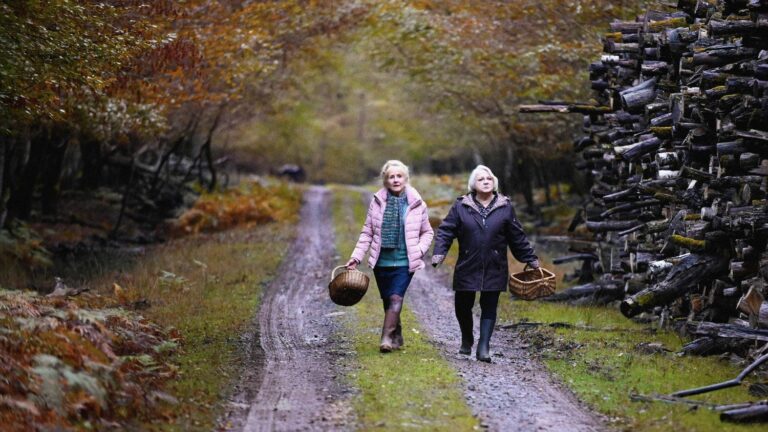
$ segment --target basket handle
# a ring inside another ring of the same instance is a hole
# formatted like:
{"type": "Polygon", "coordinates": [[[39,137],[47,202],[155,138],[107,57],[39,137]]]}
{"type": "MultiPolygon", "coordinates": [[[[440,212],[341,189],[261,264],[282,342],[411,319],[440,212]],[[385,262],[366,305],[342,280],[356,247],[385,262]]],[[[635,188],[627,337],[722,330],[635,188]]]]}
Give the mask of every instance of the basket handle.
{"type": "Polygon", "coordinates": [[[346,266],[344,265],[339,266],[335,267],[332,271],[331,278],[331,282],[336,276],[336,271],[342,268],[346,268],[346,266]]]}
{"type": "MultiPolygon", "coordinates": [[[[541,267],[540,265],[539,267],[535,269],[539,270],[541,278],[543,279],[544,277],[543,271],[541,267]]],[[[523,270],[525,271],[530,267],[532,270],[533,268],[528,264],[530,263],[526,263],[523,270]]]]}

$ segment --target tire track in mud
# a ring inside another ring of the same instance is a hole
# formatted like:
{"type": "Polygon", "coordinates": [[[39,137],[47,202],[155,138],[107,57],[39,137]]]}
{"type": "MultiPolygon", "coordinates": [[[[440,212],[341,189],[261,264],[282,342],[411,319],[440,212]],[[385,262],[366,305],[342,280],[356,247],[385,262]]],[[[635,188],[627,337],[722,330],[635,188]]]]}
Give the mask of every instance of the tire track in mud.
{"type": "Polygon", "coordinates": [[[338,314],[327,293],[327,274],[335,258],[334,233],[331,218],[330,191],[324,187],[312,186],[305,193],[297,235],[277,273],[277,277],[265,289],[258,315],[258,332],[251,348],[251,362],[235,397],[230,402],[231,413],[225,417],[230,430],[255,431],[299,431],[306,430],[335,431],[352,429],[354,423],[349,390],[339,383],[336,377],[345,375],[340,369],[339,353],[343,353],[343,338],[336,337],[340,325],[334,319],[338,314]]]}
{"type": "MultiPolygon", "coordinates": [[[[445,274],[429,267],[416,273],[406,298],[406,304],[411,307],[433,343],[456,370],[463,382],[464,392],[467,402],[484,427],[494,431],[547,431],[592,432],[608,430],[601,422],[597,416],[581,405],[573,394],[552,378],[539,361],[531,357],[511,332],[496,328],[491,341],[492,364],[476,361],[474,356],[459,355],[460,333],[454,314],[453,293],[445,274]]],[[[475,314],[475,339],[478,334],[479,315],[475,314]]],[[[476,304],[475,311],[480,308],[476,304]]]]}

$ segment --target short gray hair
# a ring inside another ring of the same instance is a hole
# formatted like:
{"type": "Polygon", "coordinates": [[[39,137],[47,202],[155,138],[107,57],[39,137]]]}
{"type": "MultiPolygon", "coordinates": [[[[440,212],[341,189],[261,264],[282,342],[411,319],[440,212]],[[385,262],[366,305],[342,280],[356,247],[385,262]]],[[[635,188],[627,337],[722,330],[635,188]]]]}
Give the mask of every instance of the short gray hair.
{"type": "Polygon", "coordinates": [[[395,168],[401,170],[405,175],[405,179],[407,183],[409,180],[409,169],[405,164],[398,160],[388,160],[383,166],[381,170],[381,178],[384,185],[386,186],[387,174],[390,169],[395,168]]]}
{"type": "Polygon", "coordinates": [[[482,165],[477,165],[470,174],[468,181],[468,190],[470,193],[475,192],[475,182],[478,175],[480,171],[485,171],[490,174],[493,179],[493,190],[498,193],[498,189],[499,183],[498,178],[494,175],[492,171],[489,167],[482,165]]]}

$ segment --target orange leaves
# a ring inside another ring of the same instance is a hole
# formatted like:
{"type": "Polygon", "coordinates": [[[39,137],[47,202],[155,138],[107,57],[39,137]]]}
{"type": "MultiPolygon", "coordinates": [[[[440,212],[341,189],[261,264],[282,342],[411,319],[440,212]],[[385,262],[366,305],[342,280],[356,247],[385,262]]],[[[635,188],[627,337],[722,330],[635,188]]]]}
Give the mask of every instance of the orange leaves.
{"type": "Polygon", "coordinates": [[[55,428],[77,428],[85,421],[89,421],[94,429],[116,428],[122,429],[138,421],[167,417],[167,413],[155,394],[162,391],[163,384],[174,377],[176,368],[167,363],[167,353],[176,347],[171,338],[179,335],[169,333],[149,322],[119,309],[82,309],[77,302],[105,304],[106,300],[95,301],[91,294],[84,294],[75,301],[63,298],[50,298],[28,293],[0,291],[0,325],[4,329],[0,352],[0,374],[7,379],[0,380],[0,420],[3,430],[32,430],[55,428]]]}
{"type": "Polygon", "coordinates": [[[290,219],[296,217],[300,203],[299,194],[295,189],[285,185],[274,185],[270,187],[265,187],[258,183],[250,183],[235,189],[203,195],[198,201],[193,208],[187,211],[169,227],[169,232],[175,236],[225,230],[241,225],[260,224],[290,219]]]}
{"type": "Polygon", "coordinates": [[[169,37],[170,39],[136,59],[135,66],[135,71],[142,76],[151,76],[160,73],[165,73],[179,69],[187,72],[192,70],[202,62],[202,55],[196,43],[190,39],[173,35],[169,37]]]}

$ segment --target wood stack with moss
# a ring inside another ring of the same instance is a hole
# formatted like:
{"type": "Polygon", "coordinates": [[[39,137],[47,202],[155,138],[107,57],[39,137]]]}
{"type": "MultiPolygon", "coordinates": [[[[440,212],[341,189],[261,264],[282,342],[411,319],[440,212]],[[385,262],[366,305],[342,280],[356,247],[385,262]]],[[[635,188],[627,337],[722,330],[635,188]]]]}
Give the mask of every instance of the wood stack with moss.
{"type": "MultiPolygon", "coordinates": [[[[762,327],[761,304],[738,308],[739,300],[750,291],[764,297],[768,273],[768,207],[766,201],[768,185],[768,0],[693,1],[680,0],[673,11],[648,11],[630,22],[614,22],[604,38],[604,55],[589,67],[594,99],[588,110],[582,104],[550,103],[522,106],[520,112],[583,113],[585,136],[577,140],[574,149],[582,155],[579,166],[591,180],[591,201],[576,215],[571,230],[583,223],[596,240],[590,252],[599,258],[593,282],[581,280],[591,284],[626,286],[620,308],[628,318],[644,314],[648,318],[670,317],[685,321],[727,322],[762,327]]],[[[579,286],[573,292],[593,293],[579,286]]],[[[571,299],[575,296],[560,294],[560,298],[571,299]]],[[[601,296],[607,302],[616,298],[601,296]]]]}

